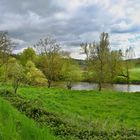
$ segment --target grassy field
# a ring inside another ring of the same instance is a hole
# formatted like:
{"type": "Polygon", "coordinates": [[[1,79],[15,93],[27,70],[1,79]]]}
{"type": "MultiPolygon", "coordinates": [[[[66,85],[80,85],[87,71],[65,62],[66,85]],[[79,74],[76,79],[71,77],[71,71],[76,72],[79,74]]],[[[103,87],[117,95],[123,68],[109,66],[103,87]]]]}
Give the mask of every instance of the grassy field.
{"type": "Polygon", "coordinates": [[[36,123],[32,120],[28,118],[24,115],[19,112],[14,108],[6,101],[1,98],[0,99],[0,140],[55,140],[55,139],[51,133],[50,133],[48,128],[42,128],[38,127],[36,123]]]}
{"type": "Polygon", "coordinates": [[[70,91],[61,89],[57,89],[37,88],[32,87],[28,88],[22,88],[18,91],[22,96],[33,99],[40,99],[43,103],[44,107],[48,109],[48,111],[57,113],[59,115],[64,117],[68,119],[74,123],[79,120],[81,121],[82,120],[91,122],[95,122],[103,124],[104,127],[111,127],[114,125],[118,125],[122,124],[130,128],[135,128],[140,129],[140,94],[138,93],[132,93],[110,92],[101,92],[101,93],[97,91],[70,91]]]}
{"type": "MultiPolygon", "coordinates": [[[[129,80],[130,84],[140,84],[140,67],[137,67],[129,69],[130,75],[130,82],[129,80]]],[[[123,76],[117,76],[114,80],[115,83],[125,83],[123,84],[127,83],[127,78],[123,76]]]]}
{"type": "MultiPolygon", "coordinates": [[[[90,139],[88,140],[97,139],[117,139],[115,140],[128,139],[136,140],[140,139],[140,93],[126,93],[106,91],[101,92],[95,91],[72,91],[61,89],[52,88],[50,89],[43,87],[21,87],[18,91],[18,95],[30,101],[33,100],[41,102],[43,109],[52,114],[51,116],[46,116],[47,118],[45,120],[45,116],[35,119],[39,122],[41,121],[47,120],[47,124],[55,135],[60,136],[64,139],[69,140],[74,140],[79,139],[83,140],[90,139]],[[98,137],[93,138],[94,135],[98,137]],[[53,127],[53,129],[50,128],[53,127]]],[[[42,130],[38,129],[40,128],[35,128],[30,132],[42,135],[42,130]],[[38,131],[38,133],[35,132],[38,131]]],[[[27,130],[29,132],[32,125],[31,124],[27,130]]],[[[27,128],[29,124],[25,122],[26,126],[27,128]]],[[[39,138],[38,138],[38,140],[43,140],[39,138]]],[[[38,104],[38,109],[40,106],[38,104]]]]}
{"type": "Polygon", "coordinates": [[[139,82],[140,84],[140,68],[134,68],[129,70],[130,72],[130,81],[133,82],[139,82]]]}
{"type": "Polygon", "coordinates": [[[34,99],[39,99],[42,101],[44,108],[45,108],[50,112],[57,114],[57,116],[69,124],[76,125],[77,128],[81,129],[92,130],[93,128],[97,131],[102,131],[109,132],[121,130],[122,132],[122,128],[138,130],[139,132],[140,128],[140,94],[138,93],[130,93],[112,92],[102,91],[104,92],[92,91],[71,91],[60,89],[35,88],[32,87],[28,88],[24,87],[19,90],[19,94],[27,98],[34,99]]]}

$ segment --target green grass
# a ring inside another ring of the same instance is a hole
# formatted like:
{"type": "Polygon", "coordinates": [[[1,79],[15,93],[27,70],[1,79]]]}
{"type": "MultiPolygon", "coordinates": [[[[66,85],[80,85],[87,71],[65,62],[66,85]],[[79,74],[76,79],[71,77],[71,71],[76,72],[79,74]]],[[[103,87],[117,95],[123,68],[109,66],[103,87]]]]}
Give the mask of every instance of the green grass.
{"type": "Polygon", "coordinates": [[[130,79],[132,82],[135,81],[139,81],[140,83],[140,68],[132,68],[134,69],[130,69],[130,79]]]}
{"type": "Polygon", "coordinates": [[[140,94],[138,93],[133,93],[109,92],[105,91],[100,93],[96,91],[71,91],[60,89],[56,89],[38,88],[30,87],[26,88],[22,87],[19,91],[20,94],[25,97],[32,99],[39,99],[43,102],[44,108],[46,108],[49,112],[53,112],[60,116],[62,118],[71,123],[85,126],[90,125],[87,123],[93,123],[94,125],[98,125],[99,129],[104,128],[102,129],[107,129],[118,128],[121,126],[123,126],[127,128],[132,128],[139,129],[140,131],[140,94]]]}
{"type": "MultiPolygon", "coordinates": [[[[89,139],[90,135],[93,139],[94,134],[97,139],[107,139],[109,138],[118,140],[125,139],[134,139],[132,140],[140,139],[140,93],[127,93],[107,91],[97,92],[99,91],[72,91],[63,89],[53,88],[49,89],[45,87],[33,87],[25,86],[27,87],[22,86],[18,91],[18,95],[19,95],[30,101],[34,100],[35,101],[41,101],[41,105],[37,105],[49,113],[53,113],[53,116],[43,116],[38,119],[40,120],[44,120],[44,124],[50,123],[52,125],[49,125],[56,135],[61,137],[67,140],[74,140],[78,139],[83,140],[89,139]],[[45,120],[47,120],[47,123],[45,123],[45,120]]],[[[42,129],[37,126],[35,130],[40,129],[39,130],[39,136],[41,136],[44,129],[45,125],[43,125],[42,129]]],[[[38,134],[35,131],[31,134],[38,134]]],[[[13,121],[13,125],[17,124],[13,121]]],[[[38,138],[38,140],[42,140],[42,138],[38,138]]],[[[27,123],[23,122],[23,124],[29,124],[27,123]]],[[[28,129],[30,129],[31,124],[28,129]]],[[[36,124],[33,125],[36,126],[36,124]]]]}
{"type": "Polygon", "coordinates": [[[41,128],[32,120],[28,118],[19,112],[14,108],[6,101],[4,100],[0,97],[0,140],[53,140],[55,139],[51,133],[49,131],[47,127],[41,128]]]}
{"type": "MultiPolygon", "coordinates": [[[[130,74],[130,81],[128,81],[132,84],[140,84],[140,68],[138,67],[134,67],[136,68],[132,68],[129,70],[130,74]]],[[[114,80],[115,83],[125,83],[123,84],[127,83],[127,78],[123,76],[117,76],[114,80]]]]}

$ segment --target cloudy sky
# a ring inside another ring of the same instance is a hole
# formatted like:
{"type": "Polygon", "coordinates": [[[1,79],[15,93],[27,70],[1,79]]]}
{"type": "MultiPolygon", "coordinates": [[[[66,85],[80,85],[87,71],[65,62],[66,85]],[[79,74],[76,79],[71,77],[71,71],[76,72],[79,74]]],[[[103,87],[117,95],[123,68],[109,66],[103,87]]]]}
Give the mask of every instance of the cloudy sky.
{"type": "Polygon", "coordinates": [[[130,47],[130,46],[134,48],[137,57],[140,57],[140,0],[0,0],[0,30],[7,30],[12,38],[20,44],[17,49],[18,51],[36,42],[41,38],[43,38],[48,35],[51,35],[58,40],[64,50],[72,51],[72,57],[79,58],[83,58],[79,54],[79,44],[82,42],[93,42],[94,40],[98,40],[100,33],[104,31],[110,33],[110,45],[112,49],[123,49],[130,47]]]}

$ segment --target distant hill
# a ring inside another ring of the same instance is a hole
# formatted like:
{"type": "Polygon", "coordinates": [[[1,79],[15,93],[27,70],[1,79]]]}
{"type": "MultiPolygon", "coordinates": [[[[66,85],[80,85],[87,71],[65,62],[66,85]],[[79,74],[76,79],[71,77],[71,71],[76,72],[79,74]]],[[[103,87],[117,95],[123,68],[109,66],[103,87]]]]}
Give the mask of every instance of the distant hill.
{"type": "MultiPolygon", "coordinates": [[[[85,67],[86,65],[86,64],[85,60],[76,59],[72,59],[82,67],[85,67]]],[[[137,59],[131,59],[131,61],[134,65],[136,67],[140,67],[140,58],[135,58],[137,59]]]]}
{"type": "Polygon", "coordinates": [[[82,68],[85,68],[86,64],[85,60],[75,59],[72,60],[74,61],[78,64],[80,64],[78,65],[82,68]]]}

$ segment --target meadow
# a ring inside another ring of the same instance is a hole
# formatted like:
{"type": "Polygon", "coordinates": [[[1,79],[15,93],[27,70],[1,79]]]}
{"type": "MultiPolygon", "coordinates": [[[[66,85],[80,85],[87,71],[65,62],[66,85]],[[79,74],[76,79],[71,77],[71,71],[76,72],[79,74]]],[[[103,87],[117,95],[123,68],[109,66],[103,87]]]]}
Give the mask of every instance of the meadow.
{"type": "MultiPolygon", "coordinates": [[[[12,105],[29,118],[35,120],[28,123],[23,121],[22,124],[27,125],[33,123],[33,128],[31,124],[28,128],[29,129],[25,129],[25,133],[29,134],[31,128],[33,133],[37,135],[42,136],[42,129],[48,132],[48,128],[43,128],[47,126],[53,135],[58,136],[57,138],[73,140],[79,139],[83,140],[90,139],[105,139],[103,140],[110,139],[117,139],[115,140],[124,139],[140,139],[140,93],[128,93],[108,91],[104,91],[100,92],[96,91],[78,91],[53,88],[40,87],[22,86],[18,91],[17,95],[12,94],[13,98],[10,97],[11,95],[7,95],[3,98],[11,102],[12,105]],[[30,110],[34,107],[37,111],[36,115],[31,115],[30,110]],[[35,125],[34,122],[41,124],[41,128],[35,125]],[[22,98],[27,101],[28,101],[27,105],[21,100],[22,98]],[[43,113],[45,109],[48,113],[43,113]],[[27,109],[22,110],[27,107],[27,109]]],[[[20,116],[22,115],[13,108],[15,116],[20,116]]],[[[8,107],[11,108],[8,102],[7,105],[2,106],[2,110],[3,109],[8,107]]],[[[38,137],[37,140],[42,140],[42,138],[38,137]]],[[[14,121],[12,121],[13,125],[16,124],[14,121]]],[[[16,129],[15,132],[16,135],[16,129]]]]}
{"type": "Polygon", "coordinates": [[[134,67],[136,68],[133,68],[129,70],[130,72],[130,82],[133,83],[140,83],[140,68],[138,67],[134,67]]]}
{"type": "Polygon", "coordinates": [[[104,91],[100,92],[96,91],[71,91],[62,89],[58,89],[54,88],[50,89],[46,88],[23,87],[19,90],[19,94],[27,98],[34,99],[38,99],[42,101],[43,105],[49,112],[53,112],[57,114],[62,117],[62,116],[68,120],[73,122],[74,123],[75,123],[82,120],[84,121],[95,122],[103,124],[104,128],[111,127],[114,125],[118,126],[123,124],[124,125],[129,128],[135,128],[140,129],[140,94],[138,93],[127,93],[108,91],[104,91]]]}

